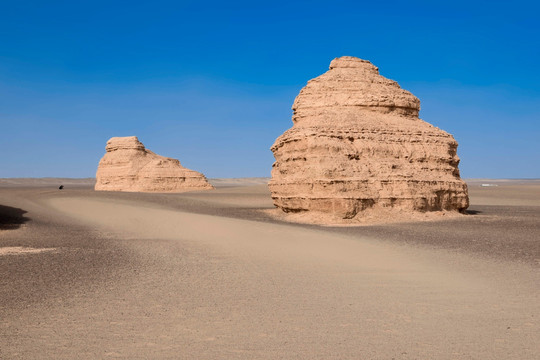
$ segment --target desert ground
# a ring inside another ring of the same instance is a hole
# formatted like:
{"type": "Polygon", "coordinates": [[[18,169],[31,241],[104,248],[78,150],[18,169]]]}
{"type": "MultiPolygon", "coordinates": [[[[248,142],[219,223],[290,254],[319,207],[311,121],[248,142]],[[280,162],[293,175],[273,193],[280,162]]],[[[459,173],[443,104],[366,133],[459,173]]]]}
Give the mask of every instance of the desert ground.
{"type": "Polygon", "coordinates": [[[441,359],[540,359],[540,180],[468,180],[471,205],[467,216],[436,221],[397,223],[351,227],[318,226],[284,222],[270,216],[266,210],[274,208],[264,179],[214,179],[214,191],[167,194],[93,192],[92,179],[1,179],[0,184],[0,359],[441,359]]]}

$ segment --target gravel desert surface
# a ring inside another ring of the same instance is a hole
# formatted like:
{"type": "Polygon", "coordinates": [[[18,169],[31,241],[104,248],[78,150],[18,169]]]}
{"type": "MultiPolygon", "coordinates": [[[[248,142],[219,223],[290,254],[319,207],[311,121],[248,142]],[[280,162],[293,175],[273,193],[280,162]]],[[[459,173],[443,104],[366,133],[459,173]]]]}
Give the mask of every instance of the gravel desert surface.
{"type": "Polygon", "coordinates": [[[264,179],[219,179],[211,181],[217,190],[172,194],[94,192],[91,178],[83,181],[4,179],[0,182],[0,359],[538,359],[540,353],[540,180],[468,180],[471,205],[466,216],[436,221],[397,223],[351,227],[334,227],[286,223],[267,215],[274,206],[264,179]]]}

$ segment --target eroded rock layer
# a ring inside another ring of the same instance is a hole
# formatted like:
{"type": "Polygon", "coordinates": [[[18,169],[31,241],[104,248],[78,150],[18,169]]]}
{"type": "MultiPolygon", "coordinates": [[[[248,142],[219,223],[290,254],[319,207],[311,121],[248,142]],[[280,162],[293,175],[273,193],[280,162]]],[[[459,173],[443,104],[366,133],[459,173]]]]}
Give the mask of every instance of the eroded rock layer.
{"type": "Polygon", "coordinates": [[[332,60],[330,70],[309,82],[300,92],[293,105],[293,127],[280,136],[271,148],[276,159],[272,171],[272,178],[269,185],[275,205],[286,212],[316,211],[347,219],[361,216],[363,210],[374,208],[398,209],[408,211],[465,210],[469,203],[466,183],[460,179],[458,167],[457,144],[453,136],[419,119],[420,102],[414,95],[403,89],[395,82],[379,75],[378,69],[368,61],[352,57],[343,57],[332,60]]]}
{"type": "Polygon", "coordinates": [[[198,172],[184,168],[177,159],[160,156],[145,148],[143,144],[134,136],[128,137],[113,137],[107,142],[106,153],[100,161],[97,172],[95,190],[106,191],[151,192],[181,192],[186,191],[212,189],[204,175],[198,172]]]}

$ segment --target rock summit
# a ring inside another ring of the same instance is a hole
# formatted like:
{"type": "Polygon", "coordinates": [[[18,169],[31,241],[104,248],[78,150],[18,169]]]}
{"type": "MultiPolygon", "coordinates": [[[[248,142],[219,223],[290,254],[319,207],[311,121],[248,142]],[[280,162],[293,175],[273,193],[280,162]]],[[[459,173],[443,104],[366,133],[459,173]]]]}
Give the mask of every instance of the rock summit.
{"type": "Polygon", "coordinates": [[[128,137],[113,137],[107,142],[106,153],[100,161],[97,172],[95,190],[102,191],[153,192],[182,192],[187,191],[213,189],[203,174],[183,167],[178,160],[158,155],[149,150],[134,136],[128,137]]]}
{"type": "Polygon", "coordinates": [[[274,204],[286,212],[317,212],[343,219],[359,218],[367,209],[399,210],[403,212],[420,212],[444,210],[464,211],[469,205],[467,186],[460,178],[458,167],[457,142],[450,134],[418,118],[421,102],[411,93],[400,88],[399,84],[380,75],[377,67],[368,61],[347,56],[334,59],[331,63],[329,71],[309,81],[296,98],[293,105],[293,127],[279,137],[271,148],[276,160],[273,166],[271,180],[269,184],[274,204]]]}

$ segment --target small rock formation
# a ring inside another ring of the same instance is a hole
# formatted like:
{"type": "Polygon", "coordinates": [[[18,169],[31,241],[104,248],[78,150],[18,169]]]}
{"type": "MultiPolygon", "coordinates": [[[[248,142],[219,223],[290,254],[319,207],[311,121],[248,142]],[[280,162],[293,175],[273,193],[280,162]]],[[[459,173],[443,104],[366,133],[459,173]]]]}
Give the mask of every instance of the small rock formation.
{"type": "Polygon", "coordinates": [[[213,189],[203,174],[183,167],[178,160],[158,155],[149,150],[134,136],[128,137],[113,137],[107,142],[106,153],[100,161],[97,172],[95,190],[100,191],[154,192],[182,192],[187,191],[213,189]]]}
{"type": "Polygon", "coordinates": [[[372,209],[400,210],[400,212],[450,210],[464,211],[469,205],[467,186],[460,178],[458,168],[457,143],[453,136],[419,119],[420,100],[394,82],[379,75],[378,68],[368,61],[348,56],[334,59],[330,65],[330,70],[309,82],[300,92],[293,105],[293,127],[280,136],[271,148],[276,159],[269,184],[274,204],[286,212],[317,212],[330,214],[335,218],[350,219],[361,216],[363,210],[372,209]]]}

